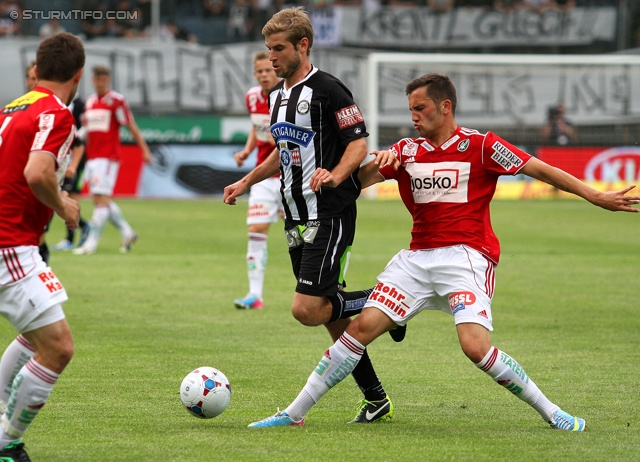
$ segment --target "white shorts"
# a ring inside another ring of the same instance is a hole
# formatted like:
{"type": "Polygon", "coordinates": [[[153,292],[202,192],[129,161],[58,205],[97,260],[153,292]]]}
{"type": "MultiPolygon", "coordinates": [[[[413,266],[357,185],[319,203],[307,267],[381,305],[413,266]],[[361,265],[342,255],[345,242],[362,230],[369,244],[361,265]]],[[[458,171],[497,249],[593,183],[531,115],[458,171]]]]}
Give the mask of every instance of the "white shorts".
{"type": "Polygon", "coordinates": [[[84,173],[84,182],[89,183],[89,190],[92,195],[103,195],[112,197],[118,174],[119,166],[119,162],[104,158],[90,159],[86,163],[84,173]]]}
{"type": "Polygon", "coordinates": [[[19,333],[27,332],[60,320],[65,317],[60,305],[68,299],[66,291],[51,269],[44,262],[40,256],[37,246],[21,246],[0,249],[0,314],[8,320],[19,333]]]}
{"type": "Polygon", "coordinates": [[[495,264],[479,252],[463,245],[418,251],[402,250],[396,254],[377,278],[378,282],[366,303],[365,307],[375,307],[385,312],[396,324],[403,325],[423,310],[441,310],[453,315],[455,324],[466,323],[477,323],[492,331],[492,323],[491,302],[495,285],[495,264]]]}
{"type": "Polygon", "coordinates": [[[283,213],[282,196],[280,192],[280,179],[271,177],[255,184],[250,188],[249,205],[246,223],[248,225],[256,224],[275,223],[278,221],[278,216],[282,217],[283,213]]]}

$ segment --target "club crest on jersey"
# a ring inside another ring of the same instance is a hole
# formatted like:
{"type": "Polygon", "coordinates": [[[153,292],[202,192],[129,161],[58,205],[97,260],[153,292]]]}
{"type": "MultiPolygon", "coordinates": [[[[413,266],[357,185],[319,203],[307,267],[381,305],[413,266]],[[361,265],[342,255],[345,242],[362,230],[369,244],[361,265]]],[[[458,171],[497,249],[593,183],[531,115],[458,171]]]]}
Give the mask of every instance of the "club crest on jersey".
{"type": "Polygon", "coordinates": [[[465,291],[461,291],[450,295],[448,299],[451,310],[454,315],[458,312],[465,309],[467,305],[471,305],[475,303],[476,299],[475,295],[471,292],[465,291]]]}
{"type": "Polygon", "coordinates": [[[295,125],[288,122],[279,122],[271,126],[271,133],[273,137],[278,143],[287,142],[291,142],[304,147],[308,147],[315,135],[314,131],[301,127],[295,125]]]}
{"type": "Polygon", "coordinates": [[[364,122],[364,118],[358,106],[355,104],[335,112],[335,116],[339,126],[341,130],[359,123],[364,122]]]}
{"type": "Polygon", "coordinates": [[[280,148],[280,160],[281,164],[285,167],[289,167],[291,163],[291,155],[288,149],[284,148],[280,148]]]}
{"type": "Polygon", "coordinates": [[[457,148],[459,152],[463,152],[467,150],[470,144],[470,143],[469,139],[465,139],[461,141],[458,144],[457,148]]]}
{"type": "Polygon", "coordinates": [[[306,100],[302,100],[297,104],[296,108],[297,112],[301,115],[303,115],[309,112],[310,106],[310,102],[306,100]]]}
{"type": "Polygon", "coordinates": [[[515,167],[519,167],[523,164],[523,160],[514,153],[509,149],[498,141],[496,141],[493,145],[494,152],[491,156],[491,160],[492,159],[506,170],[508,171],[515,167]]]}

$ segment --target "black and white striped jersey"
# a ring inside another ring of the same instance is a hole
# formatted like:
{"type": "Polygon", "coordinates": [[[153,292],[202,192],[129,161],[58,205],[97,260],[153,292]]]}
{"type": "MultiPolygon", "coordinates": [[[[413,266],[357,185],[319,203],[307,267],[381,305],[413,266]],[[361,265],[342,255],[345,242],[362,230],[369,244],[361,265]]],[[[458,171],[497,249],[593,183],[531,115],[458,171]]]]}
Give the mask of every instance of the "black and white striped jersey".
{"type": "Polygon", "coordinates": [[[280,154],[281,190],[287,220],[302,221],[339,216],[345,207],[352,205],[359,195],[361,187],[357,177],[357,170],[336,188],[324,187],[317,192],[310,190],[309,183],[313,172],[318,168],[332,170],[340,161],[348,144],[352,141],[368,135],[361,111],[355,103],[349,89],[332,75],[314,67],[308,75],[290,89],[285,89],[283,80],[270,93],[271,132],[280,154]]]}

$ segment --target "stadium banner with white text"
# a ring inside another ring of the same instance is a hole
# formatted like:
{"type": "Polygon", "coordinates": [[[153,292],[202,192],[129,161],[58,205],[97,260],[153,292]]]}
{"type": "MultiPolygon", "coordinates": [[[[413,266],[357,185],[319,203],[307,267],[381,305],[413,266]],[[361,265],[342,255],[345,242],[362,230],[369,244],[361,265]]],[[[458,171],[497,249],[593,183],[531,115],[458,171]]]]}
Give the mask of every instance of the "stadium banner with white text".
{"type": "Polygon", "coordinates": [[[427,7],[388,7],[376,9],[368,9],[356,7],[339,6],[332,8],[340,12],[323,9],[311,13],[312,21],[320,27],[316,44],[334,46],[340,41],[342,46],[393,47],[402,47],[422,50],[432,48],[454,47],[479,48],[493,46],[557,46],[560,42],[564,45],[588,45],[600,42],[612,42],[616,40],[617,12],[616,7],[576,7],[567,12],[551,8],[538,12],[523,8],[508,12],[478,7],[472,8],[459,7],[443,12],[434,11],[427,7]],[[336,38],[335,31],[341,31],[341,38],[336,38]]]}

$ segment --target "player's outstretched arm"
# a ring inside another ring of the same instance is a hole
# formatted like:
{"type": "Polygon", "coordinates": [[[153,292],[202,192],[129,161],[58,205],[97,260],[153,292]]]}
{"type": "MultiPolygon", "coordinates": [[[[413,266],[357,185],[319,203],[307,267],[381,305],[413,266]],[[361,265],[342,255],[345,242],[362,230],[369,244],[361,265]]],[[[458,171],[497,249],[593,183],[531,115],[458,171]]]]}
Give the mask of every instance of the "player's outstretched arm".
{"type": "Polygon", "coordinates": [[[229,205],[236,205],[236,198],[247,192],[252,185],[271,177],[278,173],[279,169],[279,153],[277,149],[274,149],[267,159],[238,181],[224,188],[223,199],[224,202],[229,205]]]}
{"type": "Polygon", "coordinates": [[[635,184],[622,190],[601,192],[595,189],[573,176],[562,170],[547,164],[533,157],[521,170],[520,172],[551,185],[559,189],[579,196],[590,202],[607,210],[614,211],[623,211],[636,213],[640,210],[631,206],[640,203],[640,196],[628,196],[627,193],[635,188],[635,184]]]}
{"type": "Polygon", "coordinates": [[[151,164],[152,160],[150,149],[143,136],[139,128],[136,123],[132,121],[127,127],[139,148],[141,149],[143,161],[146,164],[151,164]]]}
{"type": "Polygon", "coordinates": [[[384,150],[380,151],[374,150],[369,153],[376,157],[361,167],[359,171],[358,177],[363,189],[374,184],[386,180],[383,176],[378,173],[380,169],[388,165],[392,165],[395,171],[399,167],[400,163],[392,151],[384,150]]]}
{"type": "Polygon", "coordinates": [[[255,128],[256,127],[252,126],[247,139],[245,146],[241,152],[235,153],[234,158],[236,161],[238,167],[242,167],[244,162],[255,148],[257,145],[257,140],[255,132],[255,128]]]}

